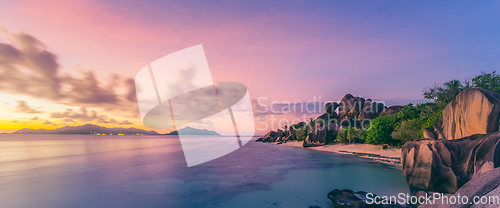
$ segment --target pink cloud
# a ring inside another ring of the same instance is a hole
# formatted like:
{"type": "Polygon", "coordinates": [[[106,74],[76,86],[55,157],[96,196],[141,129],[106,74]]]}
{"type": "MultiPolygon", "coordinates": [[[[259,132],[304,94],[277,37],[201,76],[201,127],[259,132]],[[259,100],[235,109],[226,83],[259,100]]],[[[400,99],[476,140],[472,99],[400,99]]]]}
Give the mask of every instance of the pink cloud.
{"type": "Polygon", "coordinates": [[[167,54],[198,44],[203,43],[214,81],[231,81],[240,82],[248,86],[251,96],[255,98],[262,96],[279,101],[309,101],[315,96],[321,96],[325,99],[337,101],[347,92],[366,97],[388,99],[400,97],[405,98],[419,97],[421,88],[428,85],[420,82],[428,76],[425,72],[417,69],[433,65],[428,60],[443,52],[443,45],[432,44],[418,38],[412,29],[403,27],[385,36],[378,36],[376,23],[370,20],[349,24],[343,23],[339,20],[327,21],[317,17],[306,19],[290,13],[280,12],[230,18],[221,8],[208,12],[198,8],[192,11],[188,7],[172,3],[168,11],[159,14],[153,5],[143,5],[147,12],[96,1],[80,1],[76,2],[62,1],[36,2],[20,1],[9,5],[0,18],[14,20],[5,24],[9,27],[21,27],[41,40],[60,57],[64,72],[72,73],[77,70],[73,66],[80,63],[84,68],[101,72],[95,77],[101,77],[111,73],[118,73],[128,76],[135,76],[136,72],[148,63],[167,54]],[[192,13],[200,13],[197,19],[192,13]]]}

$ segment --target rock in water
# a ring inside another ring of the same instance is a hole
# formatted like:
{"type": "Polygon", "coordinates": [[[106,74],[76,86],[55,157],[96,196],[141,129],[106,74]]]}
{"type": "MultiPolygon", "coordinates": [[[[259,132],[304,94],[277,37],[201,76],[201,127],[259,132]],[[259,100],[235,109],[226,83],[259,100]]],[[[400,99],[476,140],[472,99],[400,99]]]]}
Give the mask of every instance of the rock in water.
{"type": "MultiPolygon", "coordinates": [[[[335,208],[363,208],[367,207],[374,208],[390,208],[403,207],[407,207],[406,205],[402,205],[394,203],[394,202],[386,204],[382,204],[381,201],[377,201],[378,204],[373,203],[367,199],[367,192],[361,191],[357,192],[347,189],[340,190],[338,189],[334,189],[326,195],[333,203],[335,208]],[[368,204],[367,202],[371,203],[373,204],[368,204]]],[[[377,195],[373,195],[374,198],[377,195]]]]}
{"type": "Polygon", "coordinates": [[[358,197],[354,195],[356,193],[352,191],[347,189],[342,190],[336,189],[335,189],[333,190],[327,194],[327,196],[335,205],[335,207],[350,205],[355,203],[356,202],[360,201],[362,200],[358,197]]]}
{"type": "Polygon", "coordinates": [[[408,142],[402,147],[402,168],[410,189],[413,194],[419,191],[428,191],[446,193],[455,193],[459,188],[472,179],[476,178],[481,174],[500,166],[500,131],[488,134],[480,134],[474,135],[460,139],[450,140],[419,139],[419,140],[408,142]]]}
{"type": "Polygon", "coordinates": [[[479,88],[472,88],[464,90],[457,95],[454,101],[450,102],[443,111],[443,117],[441,129],[443,137],[449,140],[456,139],[476,134],[485,134],[500,130],[499,129],[499,122],[498,115],[500,112],[500,94],[479,88]]]}

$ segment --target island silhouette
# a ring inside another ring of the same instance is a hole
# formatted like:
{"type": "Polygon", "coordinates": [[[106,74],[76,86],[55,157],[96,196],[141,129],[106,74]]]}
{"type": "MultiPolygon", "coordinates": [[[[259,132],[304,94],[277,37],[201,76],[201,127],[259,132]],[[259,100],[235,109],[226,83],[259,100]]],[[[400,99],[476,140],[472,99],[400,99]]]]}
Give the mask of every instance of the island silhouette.
{"type": "Polygon", "coordinates": [[[217,132],[204,129],[198,129],[187,126],[185,128],[168,133],[164,134],[160,134],[154,130],[148,131],[143,129],[131,128],[109,128],[96,125],[92,124],[87,124],[80,126],[67,126],[55,129],[34,129],[24,128],[16,131],[11,134],[76,134],[99,135],[178,135],[180,131],[180,133],[184,135],[214,135],[221,136],[217,132]]]}

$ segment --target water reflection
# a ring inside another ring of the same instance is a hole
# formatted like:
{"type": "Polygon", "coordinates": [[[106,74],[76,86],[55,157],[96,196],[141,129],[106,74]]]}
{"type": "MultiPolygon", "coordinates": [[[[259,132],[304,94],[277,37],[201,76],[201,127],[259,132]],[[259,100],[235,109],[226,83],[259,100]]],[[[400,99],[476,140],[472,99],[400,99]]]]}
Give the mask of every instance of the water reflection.
{"type": "Polygon", "coordinates": [[[328,207],[330,203],[325,194],[335,188],[344,188],[369,191],[385,195],[408,191],[405,180],[401,172],[381,165],[364,161],[351,156],[329,154],[310,150],[251,142],[228,155],[193,167],[187,167],[178,137],[152,136],[131,137],[123,136],[24,135],[0,135],[0,201],[3,207],[264,207],[269,206],[286,207],[295,206],[306,207],[313,205],[328,207]]]}

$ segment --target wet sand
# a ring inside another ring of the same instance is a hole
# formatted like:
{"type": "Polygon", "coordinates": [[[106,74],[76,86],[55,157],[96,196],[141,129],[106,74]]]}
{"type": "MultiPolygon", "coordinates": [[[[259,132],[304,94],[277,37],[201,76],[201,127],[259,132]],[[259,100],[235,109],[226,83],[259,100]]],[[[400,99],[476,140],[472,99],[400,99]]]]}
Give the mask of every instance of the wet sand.
{"type": "MultiPolygon", "coordinates": [[[[331,144],[322,146],[314,147],[309,147],[306,149],[312,149],[320,151],[331,152],[342,154],[347,154],[354,155],[392,166],[397,169],[401,169],[401,150],[396,147],[390,147],[384,151],[382,148],[383,145],[361,144],[350,144],[346,145],[337,143],[338,144],[331,144]]],[[[278,145],[298,147],[302,149],[302,142],[294,141],[289,141],[278,145]]],[[[272,143],[277,145],[277,143],[272,143]]]]}

